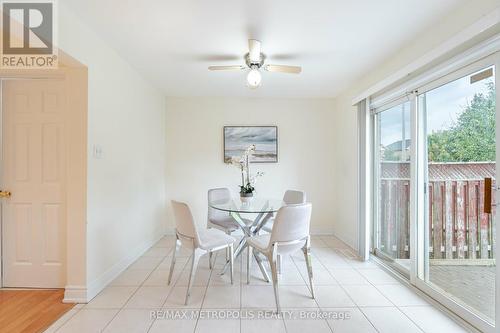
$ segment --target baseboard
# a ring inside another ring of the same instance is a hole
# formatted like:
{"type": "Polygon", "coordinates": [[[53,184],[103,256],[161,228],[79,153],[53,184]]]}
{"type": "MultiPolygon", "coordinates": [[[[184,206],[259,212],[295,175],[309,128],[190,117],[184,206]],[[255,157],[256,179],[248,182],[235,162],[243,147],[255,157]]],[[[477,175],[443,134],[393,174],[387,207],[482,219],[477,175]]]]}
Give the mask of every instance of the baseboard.
{"type": "Polygon", "coordinates": [[[346,244],[350,247],[358,254],[359,250],[355,245],[353,240],[351,239],[349,239],[343,235],[339,234],[334,231],[332,233],[334,237],[338,238],[340,240],[346,244]]]}
{"type": "Polygon", "coordinates": [[[128,255],[102,274],[101,276],[94,280],[90,282],[87,290],[86,297],[86,303],[92,299],[110,283],[117,277],[130,265],[136,260],[157,242],[165,235],[161,235],[148,241],[146,241],[142,244],[138,246],[133,250],[128,255]]]}
{"type": "Polygon", "coordinates": [[[166,236],[170,236],[175,235],[175,228],[167,228],[166,232],[165,233],[166,236]]]}
{"type": "Polygon", "coordinates": [[[319,236],[324,236],[333,235],[333,231],[332,228],[310,228],[310,235],[319,236]]]}
{"type": "Polygon", "coordinates": [[[86,303],[87,301],[87,290],[86,286],[81,286],[67,285],[65,288],[63,303],[86,303]]]}

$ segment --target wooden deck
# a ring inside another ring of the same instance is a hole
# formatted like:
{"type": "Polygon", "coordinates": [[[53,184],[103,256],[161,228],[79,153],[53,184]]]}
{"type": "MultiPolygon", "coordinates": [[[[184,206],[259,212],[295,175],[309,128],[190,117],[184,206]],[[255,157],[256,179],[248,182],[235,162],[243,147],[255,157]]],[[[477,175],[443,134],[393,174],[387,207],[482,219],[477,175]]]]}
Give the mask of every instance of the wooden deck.
{"type": "Polygon", "coordinates": [[[494,318],[495,313],[495,266],[477,266],[467,265],[463,266],[455,265],[431,265],[430,272],[430,281],[446,292],[452,297],[457,299],[491,318],[494,318]]]}

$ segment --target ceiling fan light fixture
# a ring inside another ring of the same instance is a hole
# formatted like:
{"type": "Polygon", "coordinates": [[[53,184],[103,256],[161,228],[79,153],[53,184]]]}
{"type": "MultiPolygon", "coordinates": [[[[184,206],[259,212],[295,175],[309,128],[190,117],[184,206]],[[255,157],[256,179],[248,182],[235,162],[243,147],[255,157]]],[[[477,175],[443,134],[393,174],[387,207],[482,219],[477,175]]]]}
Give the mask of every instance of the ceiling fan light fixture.
{"type": "Polygon", "coordinates": [[[265,64],[266,56],[261,51],[261,42],[257,40],[251,39],[249,41],[249,52],[244,55],[245,65],[240,65],[210,66],[207,68],[211,71],[219,71],[242,70],[250,69],[246,76],[247,83],[247,87],[251,89],[256,89],[261,85],[262,75],[259,69],[265,70],[268,72],[299,74],[302,70],[300,66],[280,65],[265,64]]]}
{"type": "Polygon", "coordinates": [[[260,71],[256,68],[253,68],[248,72],[247,77],[247,82],[248,86],[252,89],[254,89],[260,86],[262,78],[260,71]]]}

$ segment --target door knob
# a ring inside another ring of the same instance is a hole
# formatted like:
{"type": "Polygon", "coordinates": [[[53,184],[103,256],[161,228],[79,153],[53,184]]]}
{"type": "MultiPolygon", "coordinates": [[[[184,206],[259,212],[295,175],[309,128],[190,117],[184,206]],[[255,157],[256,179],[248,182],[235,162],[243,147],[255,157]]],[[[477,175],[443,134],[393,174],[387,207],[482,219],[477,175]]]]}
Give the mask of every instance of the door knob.
{"type": "Polygon", "coordinates": [[[11,192],[9,191],[0,191],[0,198],[9,198],[11,196],[11,192]]]}

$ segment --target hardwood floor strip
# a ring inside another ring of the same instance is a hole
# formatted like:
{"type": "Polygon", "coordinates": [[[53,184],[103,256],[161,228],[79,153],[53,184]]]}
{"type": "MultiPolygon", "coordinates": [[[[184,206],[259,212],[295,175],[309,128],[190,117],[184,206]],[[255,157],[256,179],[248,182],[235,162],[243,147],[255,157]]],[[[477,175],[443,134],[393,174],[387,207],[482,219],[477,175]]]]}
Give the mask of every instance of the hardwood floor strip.
{"type": "Polygon", "coordinates": [[[48,290],[22,290],[2,289],[0,292],[0,333],[35,333],[42,332],[69,310],[73,308],[74,304],[63,303],[64,290],[60,289],[48,290]]]}

